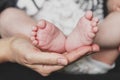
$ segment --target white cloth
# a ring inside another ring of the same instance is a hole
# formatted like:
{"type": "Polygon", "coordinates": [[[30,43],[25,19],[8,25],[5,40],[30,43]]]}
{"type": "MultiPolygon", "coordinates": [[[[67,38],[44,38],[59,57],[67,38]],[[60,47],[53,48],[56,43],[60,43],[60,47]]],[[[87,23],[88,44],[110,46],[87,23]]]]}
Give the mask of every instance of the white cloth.
{"type": "Polygon", "coordinates": [[[115,64],[111,65],[109,65],[105,63],[92,59],[91,56],[88,56],[84,58],[79,60],[76,62],[70,65],[64,69],[65,71],[65,72],[73,74],[84,74],[82,73],[87,74],[102,74],[108,72],[108,70],[113,69],[115,66],[115,64]]]}
{"type": "Polygon", "coordinates": [[[19,0],[17,5],[18,5],[19,8],[24,9],[25,9],[28,14],[33,16],[34,18],[38,20],[43,19],[45,19],[55,24],[56,24],[57,27],[61,30],[67,35],[71,32],[77,23],[80,18],[81,17],[83,16],[85,11],[87,10],[91,10],[95,13],[93,14],[100,19],[104,18],[103,17],[103,9],[102,9],[103,7],[102,2],[103,4],[103,0],[19,0]],[[37,6],[37,7],[35,6],[36,4],[37,6]]]}

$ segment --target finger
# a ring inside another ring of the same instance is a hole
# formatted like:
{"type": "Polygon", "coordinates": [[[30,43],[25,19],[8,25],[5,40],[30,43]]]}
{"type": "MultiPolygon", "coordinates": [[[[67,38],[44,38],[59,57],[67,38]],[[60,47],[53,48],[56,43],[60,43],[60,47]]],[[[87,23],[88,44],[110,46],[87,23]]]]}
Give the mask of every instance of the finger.
{"type": "Polygon", "coordinates": [[[63,68],[65,66],[61,66],[51,65],[28,65],[26,66],[37,72],[43,76],[47,76],[51,74],[51,73],[59,70],[63,68]]]}
{"type": "Polygon", "coordinates": [[[26,60],[25,58],[27,64],[45,64],[58,65],[67,65],[68,62],[66,57],[60,54],[56,53],[49,53],[45,52],[47,53],[43,52],[37,52],[35,53],[36,52],[32,53],[30,55],[30,53],[26,56],[26,60]]]}
{"type": "Polygon", "coordinates": [[[91,45],[92,49],[92,51],[88,53],[88,55],[91,54],[93,54],[93,52],[97,52],[100,51],[100,47],[96,44],[92,44],[94,45],[91,45]]]}
{"type": "Polygon", "coordinates": [[[67,65],[68,61],[67,61],[66,57],[61,54],[57,53],[43,52],[42,52],[37,48],[32,45],[32,43],[26,42],[27,43],[22,45],[23,49],[22,47],[20,51],[24,51],[22,52],[22,56],[24,57],[24,63],[27,64],[52,64],[63,65],[67,65]]]}
{"type": "Polygon", "coordinates": [[[93,52],[97,52],[100,51],[100,47],[96,44],[93,44],[92,46],[92,50],[93,52]]]}
{"type": "Polygon", "coordinates": [[[64,54],[67,58],[69,62],[69,63],[73,62],[87,54],[87,53],[92,51],[92,47],[90,46],[83,46],[85,47],[80,47],[80,48],[68,53],[64,53],[64,54]]]}
{"type": "Polygon", "coordinates": [[[66,57],[64,55],[57,53],[42,52],[37,48],[33,46],[35,45],[31,45],[33,44],[27,41],[25,41],[21,44],[19,45],[23,47],[19,47],[21,48],[17,51],[19,51],[21,56],[23,57],[22,62],[25,64],[52,64],[63,65],[67,65],[68,62],[66,57]]]}

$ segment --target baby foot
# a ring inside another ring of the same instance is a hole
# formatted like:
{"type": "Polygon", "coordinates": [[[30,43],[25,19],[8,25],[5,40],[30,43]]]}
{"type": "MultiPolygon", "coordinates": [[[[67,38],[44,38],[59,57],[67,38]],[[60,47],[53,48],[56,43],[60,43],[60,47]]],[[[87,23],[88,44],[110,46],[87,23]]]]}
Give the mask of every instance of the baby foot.
{"type": "Polygon", "coordinates": [[[36,27],[33,27],[32,32],[32,34],[31,39],[34,45],[38,47],[42,50],[52,51],[61,53],[65,51],[65,36],[64,35],[56,26],[49,22],[44,20],[40,20],[38,24],[37,23],[36,27]]]}
{"type": "Polygon", "coordinates": [[[95,34],[98,30],[98,28],[96,27],[98,20],[98,18],[93,18],[93,15],[91,11],[89,11],[81,18],[76,26],[76,27],[73,31],[68,37],[66,41],[66,45],[65,46],[67,51],[71,51],[82,46],[88,45],[92,44],[93,40],[94,36],[95,38],[95,34]]]}

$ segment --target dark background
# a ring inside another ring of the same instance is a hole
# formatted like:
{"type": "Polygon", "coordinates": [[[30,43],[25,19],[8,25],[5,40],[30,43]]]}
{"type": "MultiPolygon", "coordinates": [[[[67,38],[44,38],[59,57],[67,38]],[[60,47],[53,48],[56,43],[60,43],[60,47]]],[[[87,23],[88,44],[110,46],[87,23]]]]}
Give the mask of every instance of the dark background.
{"type": "Polygon", "coordinates": [[[33,71],[32,70],[17,64],[9,63],[5,63],[0,65],[0,80],[120,80],[120,58],[118,58],[116,62],[116,67],[107,73],[106,74],[92,75],[86,75],[88,74],[80,75],[74,75],[62,73],[54,73],[47,77],[43,77],[39,74],[33,71]]]}

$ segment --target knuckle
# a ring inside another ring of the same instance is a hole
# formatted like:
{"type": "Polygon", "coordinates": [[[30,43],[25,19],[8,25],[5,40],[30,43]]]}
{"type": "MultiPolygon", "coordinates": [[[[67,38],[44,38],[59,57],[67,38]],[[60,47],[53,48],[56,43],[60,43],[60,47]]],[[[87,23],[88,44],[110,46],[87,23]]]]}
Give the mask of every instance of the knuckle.
{"type": "Polygon", "coordinates": [[[31,55],[25,55],[24,59],[24,63],[28,64],[32,64],[31,58],[32,59],[31,55]]]}

